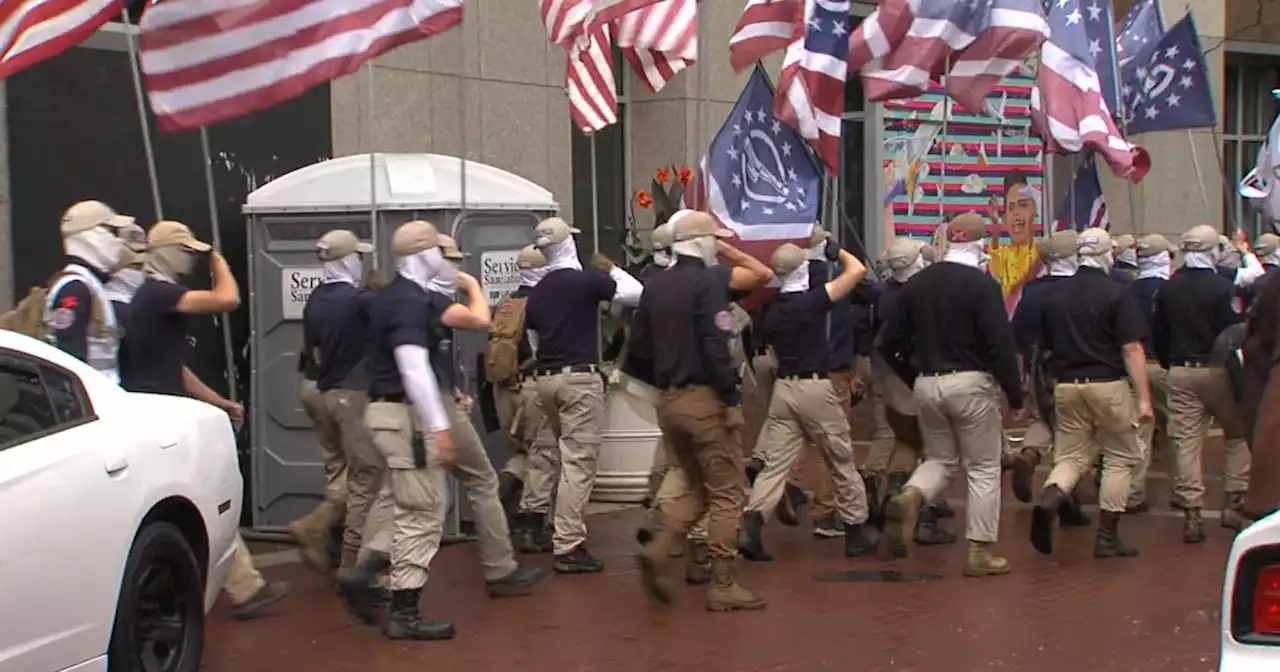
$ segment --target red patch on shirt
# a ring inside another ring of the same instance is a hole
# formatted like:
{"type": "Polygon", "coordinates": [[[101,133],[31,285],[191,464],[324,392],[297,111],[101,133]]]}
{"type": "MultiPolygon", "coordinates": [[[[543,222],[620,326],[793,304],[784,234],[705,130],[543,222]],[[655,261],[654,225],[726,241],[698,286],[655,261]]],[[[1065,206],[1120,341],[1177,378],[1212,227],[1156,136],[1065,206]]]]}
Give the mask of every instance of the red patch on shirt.
{"type": "Polygon", "coordinates": [[[78,299],[72,295],[67,295],[59,300],[57,305],[59,308],[74,309],[78,306],[78,299]]]}

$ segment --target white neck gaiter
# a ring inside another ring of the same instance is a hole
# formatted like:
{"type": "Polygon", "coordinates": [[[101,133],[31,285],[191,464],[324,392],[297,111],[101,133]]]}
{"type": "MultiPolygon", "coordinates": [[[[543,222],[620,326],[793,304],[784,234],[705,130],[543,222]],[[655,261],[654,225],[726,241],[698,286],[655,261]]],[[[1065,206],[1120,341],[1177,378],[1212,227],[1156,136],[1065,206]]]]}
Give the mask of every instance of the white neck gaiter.
{"type": "Polygon", "coordinates": [[[985,250],[986,243],[982,240],[962,243],[951,243],[944,257],[945,261],[961,264],[975,268],[984,269],[987,257],[985,250]]]}
{"type": "Polygon", "coordinates": [[[717,264],[716,255],[715,238],[711,236],[704,236],[673,243],[672,250],[675,256],[687,256],[697,258],[709,267],[717,264]]]}
{"type": "Polygon", "coordinates": [[[123,240],[112,231],[105,227],[96,227],[64,238],[64,248],[67,255],[81,259],[103,273],[112,273],[121,267],[130,256],[130,251],[123,240]]]}
{"type": "Polygon", "coordinates": [[[345,283],[358,287],[360,279],[363,273],[362,262],[359,254],[352,254],[340,259],[325,262],[322,269],[323,283],[345,283]]]}
{"type": "Polygon", "coordinates": [[[440,269],[440,273],[429,280],[427,289],[452,298],[457,294],[457,280],[458,266],[456,262],[446,259],[440,269]]]}
{"type": "Polygon", "coordinates": [[[1101,254],[1097,255],[1082,255],[1078,257],[1080,267],[1086,267],[1098,269],[1109,273],[1114,264],[1114,256],[1111,254],[1101,254]]]}
{"type": "Polygon", "coordinates": [[[1242,255],[1237,249],[1224,250],[1219,256],[1218,263],[1220,267],[1236,270],[1240,269],[1242,265],[1242,255]]]}
{"type": "Polygon", "coordinates": [[[1171,255],[1167,252],[1162,252],[1146,257],[1140,257],[1138,260],[1138,271],[1137,278],[1141,279],[1145,278],[1170,279],[1171,255]]]}
{"type": "Polygon", "coordinates": [[[523,268],[519,270],[520,278],[520,285],[526,287],[534,287],[546,276],[549,271],[549,267],[544,266],[536,268],[523,268]]]}
{"type": "Polygon", "coordinates": [[[1184,267],[1196,269],[1215,269],[1218,261],[1218,253],[1211,251],[1209,252],[1185,252],[1183,256],[1184,267]]]}
{"type": "Polygon", "coordinates": [[[1280,248],[1268,254],[1260,260],[1263,265],[1274,266],[1280,266],[1280,248]]]}
{"type": "Polygon", "coordinates": [[[1138,259],[1136,250],[1132,249],[1126,249],[1115,254],[1116,262],[1136,267],[1138,264],[1138,259]]]}
{"type": "Polygon", "coordinates": [[[124,267],[111,276],[104,288],[110,300],[125,303],[130,303],[133,296],[143,283],[146,277],[142,269],[131,267],[124,267]]]}
{"type": "Polygon", "coordinates": [[[1047,275],[1055,277],[1069,277],[1075,275],[1081,263],[1080,258],[1074,256],[1067,258],[1054,260],[1047,263],[1047,275]]]}
{"type": "Polygon", "coordinates": [[[583,270],[579,259],[575,241],[571,235],[560,242],[550,245],[542,250],[548,261],[546,268],[550,269],[548,273],[555,270],[569,269],[574,270],[583,270]]]}
{"type": "Polygon", "coordinates": [[[803,292],[810,289],[810,272],[808,259],[794,270],[784,276],[780,280],[782,293],[803,292]]]}
{"type": "Polygon", "coordinates": [[[891,275],[897,282],[904,284],[913,276],[928,265],[923,256],[919,256],[912,264],[904,268],[892,270],[891,275]]]}
{"type": "Polygon", "coordinates": [[[447,263],[440,248],[436,247],[415,254],[400,258],[397,263],[398,271],[400,275],[412,281],[424,290],[428,290],[430,280],[441,273],[443,266],[447,263]]]}
{"type": "Polygon", "coordinates": [[[145,269],[147,274],[158,279],[175,283],[179,282],[181,278],[191,272],[195,264],[195,255],[180,246],[177,245],[151,249],[148,254],[145,269]]]}
{"type": "Polygon", "coordinates": [[[655,249],[653,252],[653,261],[655,265],[661,268],[666,268],[671,266],[675,261],[673,256],[669,250],[663,249],[655,249]]]}
{"type": "Polygon", "coordinates": [[[806,250],[807,259],[813,261],[818,261],[825,260],[826,241],[824,240],[806,250]]]}

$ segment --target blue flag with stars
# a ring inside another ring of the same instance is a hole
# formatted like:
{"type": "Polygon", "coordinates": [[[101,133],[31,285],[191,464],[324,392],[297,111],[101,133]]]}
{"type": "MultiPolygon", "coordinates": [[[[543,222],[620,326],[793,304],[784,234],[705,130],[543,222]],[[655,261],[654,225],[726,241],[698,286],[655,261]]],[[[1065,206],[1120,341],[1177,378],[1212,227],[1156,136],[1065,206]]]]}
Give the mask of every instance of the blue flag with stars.
{"type": "Polygon", "coordinates": [[[1212,126],[1218,121],[1207,69],[1193,19],[1190,13],[1132,62],[1132,75],[1123,83],[1127,103],[1127,131],[1131,134],[1212,126]]]}
{"type": "Polygon", "coordinates": [[[1164,33],[1164,23],[1158,0],[1139,0],[1124,17],[1121,29],[1116,41],[1116,53],[1122,81],[1127,79],[1127,73],[1131,71],[1134,59],[1141,55],[1148,47],[1158,41],[1164,33]]]}
{"type": "Polygon", "coordinates": [[[772,112],[774,92],[761,68],[756,67],[726,121],[711,143],[707,159],[708,198],[713,214],[743,240],[787,240],[807,237],[818,219],[821,200],[822,171],[809,152],[805,142],[794,129],[775,118],[772,112]]]}
{"type": "MultiPolygon", "coordinates": [[[[1094,66],[1099,78],[1103,98],[1114,115],[1119,113],[1121,100],[1117,80],[1117,66],[1115,49],[1114,22],[1111,3],[1104,0],[1081,0],[1081,5],[1077,12],[1084,10],[1079,16],[1083,19],[1088,51],[1094,62],[1094,66]]],[[[1054,0],[1060,5],[1065,6],[1070,0],[1054,0]]]]}

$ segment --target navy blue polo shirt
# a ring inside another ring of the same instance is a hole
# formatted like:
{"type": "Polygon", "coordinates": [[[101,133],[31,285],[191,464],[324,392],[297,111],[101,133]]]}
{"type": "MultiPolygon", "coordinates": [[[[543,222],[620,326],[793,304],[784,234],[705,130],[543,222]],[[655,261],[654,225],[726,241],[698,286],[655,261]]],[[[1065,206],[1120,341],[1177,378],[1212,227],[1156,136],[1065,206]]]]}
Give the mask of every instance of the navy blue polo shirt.
{"type": "Polygon", "coordinates": [[[369,310],[376,295],[370,291],[363,291],[346,282],[328,282],[315,289],[308,299],[303,315],[304,344],[309,354],[319,352],[318,361],[313,362],[318,388],[322,391],[338,388],[361,390],[367,389],[368,381],[364,362],[368,348],[369,310]]]}
{"type": "MultiPolygon", "coordinates": [[[[826,367],[828,371],[842,370],[852,366],[855,355],[855,317],[852,302],[852,292],[835,302],[830,309],[829,331],[828,335],[829,345],[829,355],[826,367]]],[[[829,279],[831,265],[825,260],[809,260],[810,283],[810,288],[823,288],[829,279]]],[[[823,330],[827,329],[827,325],[823,324],[823,330]]]]}
{"type": "Polygon", "coordinates": [[[827,313],[835,307],[824,285],[820,285],[801,292],[782,293],[772,304],[765,321],[764,332],[765,340],[773,349],[778,360],[777,377],[829,373],[830,346],[826,328],[827,313]]]}
{"type": "Polygon", "coordinates": [[[568,366],[596,364],[599,358],[599,307],[601,302],[611,301],[616,293],[616,282],[605,273],[592,269],[562,269],[551,272],[531,290],[526,307],[526,325],[538,335],[538,369],[558,369],[568,366]]]}
{"type": "Polygon", "coordinates": [[[1142,341],[1145,354],[1148,359],[1156,359],[1156,354],[1151,336],[1153,327],[1152,318],[1155,307],[1156,298],[1161,288],[1167,282],[1166,278],[1137,278],[1131,286],[1131,291],[1147,329],[1146,335],[1142,341]]]}
{"type": "Polygon", "coordinates": [[[457,368],[454,347],[454,331],[443,323],[443,313],[456,302],[452,297],[436,292],[428,292],[428,307],[432,322],[433,347],[430,354],[433,371],[441,387],[450,391],[461,381],[461,375],[457,368]]]}
{"type": "Polygon", "coordinates": [[[370,307],[369,348],[367,352],[370,381],[369,394],[375,398],[404,398],[404,386],[394,355],[395,348],[402,345],[413,345],[427,348],[434,365],[435,331],[431,294],[409,279],[399,275],[377,294],[370,307]]]}
{"type": "Polygon", "coordinates": [[[1054,286],[1071,276],[1043,276],[1032,280],[1025,285],[1011,321],[1016,346],[1025,363],[1030,362],[1033,348],[1040,338],[1042,312],[1046,293],[1054,286]]]}
{"type": "Polygon", "coordinates": [[[176,309],[188,289],[180,284],[148,278],[134,295],[124,328],[127,336],[121,343],[122,351],[118,356],[121,386],[128,391],[184,396],[186,392],[183,380],[183,370],[189,346],[187,339],[188,316],[176,309]]]}

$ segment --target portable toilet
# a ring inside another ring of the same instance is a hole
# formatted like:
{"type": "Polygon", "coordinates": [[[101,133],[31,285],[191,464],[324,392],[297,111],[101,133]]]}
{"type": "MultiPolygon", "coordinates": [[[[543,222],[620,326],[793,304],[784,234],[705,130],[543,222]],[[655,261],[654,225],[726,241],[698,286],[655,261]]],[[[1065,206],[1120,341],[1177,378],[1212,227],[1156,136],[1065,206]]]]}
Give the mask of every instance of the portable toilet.
{"type": "MultiPolygon", "coordinates": [[[[277,531],[311,510],[321,496],[324,478],[316,436],[299,400],[301,376],[297,366],[302,337],[301,314],[312,289],[321,283],[321,265],[314,244],[328,230],[345,227],[375,246],[376,271],[386,279],[395,273],[390,241],[397,226],[412,220],[425,220],[454,237],[469,255],[463,268],[478,279],[492,305],[519,286],[519,275],[514,263],[519,250],[531,243],[536,222],[559,211],[550,191],[524,178],[492,166],[436,154],[375,153],[341,157],[304,167],[274,180],[249,194],[242,209],[248,225],[251,371],[250,391],[252,519],[255,530],[277,531]]],[[[467,392],[476,397],[479,385],[477,368],[487,340],[485,334],[461,333],[454,339],[467,392]]],[[[512,449],[500,432],[486,433],[478,403],[473,420],[495,465],[500,469],[512,449]]],[[[446,531],[455,531],[467,514],[455,505],[446,531]]]]}

